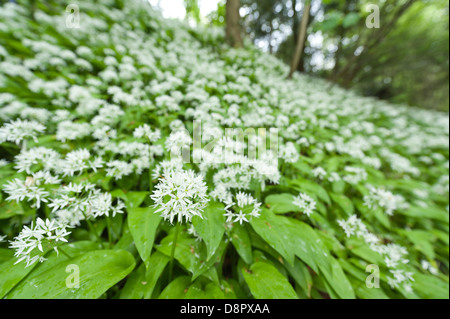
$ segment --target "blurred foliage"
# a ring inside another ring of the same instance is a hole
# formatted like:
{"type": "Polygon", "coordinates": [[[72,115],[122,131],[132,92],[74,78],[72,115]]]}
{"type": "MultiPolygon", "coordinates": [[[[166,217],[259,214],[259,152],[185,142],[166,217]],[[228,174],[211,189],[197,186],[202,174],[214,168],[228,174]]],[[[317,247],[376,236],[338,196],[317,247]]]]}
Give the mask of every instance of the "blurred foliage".
{"type": "MultiPolygon", "coordinates": [[[[309,36],[299,70],[328,79],[347,88],[353,88],[366,95],[430,109],[449,111],[449,3],[444,0],[385,0],[381,1],[351,0],[313,0],[312,4],[311,21],[308,32],[309,36]],[[380,7],[381,29],[369,29],[366,25],[366,18],[372,13],[366,5],[374,3],[380,7]]],[[[245,9],[244,22],[247,34],[255,43],[280,57],[287,63],[291,61],[295,46],[296,31],[301,20],[304,0],[243,0],[242,4],[245,9]]]]}

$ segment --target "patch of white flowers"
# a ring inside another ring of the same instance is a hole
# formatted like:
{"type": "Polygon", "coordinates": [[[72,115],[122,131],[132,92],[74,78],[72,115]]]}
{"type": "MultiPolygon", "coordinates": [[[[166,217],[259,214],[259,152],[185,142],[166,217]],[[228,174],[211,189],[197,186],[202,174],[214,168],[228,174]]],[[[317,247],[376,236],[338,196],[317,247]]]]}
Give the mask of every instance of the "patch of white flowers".
{"type": "Polygon", "coordinates": [[[370,194],[364,197],[364,204],[371,209],[375,210],[379,208],[383,209],[386,215],[393,216],[395,211],[399,209],[408,209],[409,205],[401,195],[395,195],[388,191],[384,189],[378,189],[373,187],[369,187],[370,194]]]}
{"type": "Polygon", "coordinates": [[[309,217],[315,210],[317,205],[316,201],[306,194],[302,193],[301,193],[294,199],[293,204],[295,205],[305,214],[309,217]]]}
{"type": "Polygon", "coordinates": [[[17,259],[16,264],[25,261],[27,268],[37,262],[42,262],[46,260],[44,256],[48,251],[52,249],[59,253],[58,248],[59,243],[67,242],[66,237],[71,233],[67,231],[67,226],[56,221],[47,219],[45,221],[39,218],[33,223],[29,227],[25,225],[20,234],[11,241],[10,248],[15,250],[15,256],[17,259]]]}
{"type": "Polygon", "coordinates": [[[181,223],[184,221],[191,222],[193,216],[198,216],[202,218],[202,213],[209,201],[207,193],[207,187],[201,175],[197,175],[194,171],[177,170],[165,172],[164,176],[160,178],[151,197],[154,202],[154,206],[156,209],[155,213],[160,215],[172,224],[175,222],[181,223]]]}
{"type": "Polygon", "coordinates": [[[0,143],[7,142],[5,141],[12,142],[18,144],[24,140],[32,139],[37,143],[37,137],[44,132],[45,126],[35,121],[31,121],[18,119],[9,123],[7,123],[2,127],[0,127],[0,143]]]}
{"type": "Polygon", "coordinates": [[[394,244],[383,244],[381,240],[375,235],[371,233],[361,219],[359,219],[356,215],[352,215],[348,220],[339,220],[338,223],[342,228],[348,237],[354,236],[358,238],[362,238],[366,244],[368,244],[371,249],[383,256],[385,264],[393,276],[387,278],[388,282],[392,289],[398,288],[401,286],[407,292],[412,292],[412,283],[414,280],[412,272],[401,269],[401,266],[409,263],[408,257],[408,252],[404,247],[394,244]]]}
{"type": "Polygon", "coordinates": [[[227,223],[238,223],[242,225],[245,222],[250,222],[252,218],[256,218],[260,217],[261,208],[261,203],[259,202],[249,194],[239,192],[235,197],[233,201],[226,201],[227,206],[225,208],[225,215],[227,223]]]}

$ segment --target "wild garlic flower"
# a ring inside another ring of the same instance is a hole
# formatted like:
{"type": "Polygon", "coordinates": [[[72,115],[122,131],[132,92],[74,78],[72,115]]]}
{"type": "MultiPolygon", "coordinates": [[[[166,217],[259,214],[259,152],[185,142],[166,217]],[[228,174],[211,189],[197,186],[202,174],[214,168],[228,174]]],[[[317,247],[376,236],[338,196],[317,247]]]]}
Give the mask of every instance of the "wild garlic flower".
{"type": "Polygon", "coordinates": [[[207,187],[201,175],[197,175],[192,171],[175,171],[165,172],[165,175],[159,179],[159,184],[155,187],[156,189],[151,197],[155,204],[152,206],[158,209],[154,212],[160,214],[166,221],[167,219],[172,225],[175,219],[181,224],[185,218],[186,222],[191,222],[193,216],[198,216],[202,218],[202,213],[209,201],[207,194],[207,187]]]}
{"type": "Polygon", "coordinates": [[[280,148],[280,157],[284,159],[286,163],[296,163],[300,158],[299,152],[298,151],[294,143],[290,142],[289,142],[285,144],[287,145],[281,145],[280,148]]]}
{"type": "Polygon", "coordinates": [[[5,242],[7,237],[6,235],[2,236],[1,234],[0,237],[0,243],[5,242]]]}
{"type": "Polygon", "coordinates": [[[319,178],[317,179],[322,180],[327,176],[327,172],[322,167],[318,167],[314,169],[313,168],[312,174],[313,172],[314,177],[319,178]]]}
{"type": "Polygon", "coordinates": [[[368,234],[368,230],[366,226],[362,221],[362,220],[357,217],[357,215],[353,215],[347,220],[338,220],[338,223],[343,229],[347,236],[348,237],[355,236],[359,237],[363,237],[367,232],[368,234]]]}
{"type": "Polygon", "coordinates": [[[95,188],[95,185],[87,183],[83,184],[78,184],[70,183],[69,185],[61,187],[57,192],[55,198],[51,199],[51,203],[47,206],[52,208],[52,212],[60,222],[73,226],[79,226],[80,222],[86,219],[97,218],[104,216],[110,216],[114,217],[118,214],[124,214],[125,203],[118,199],[116,205],[113,204],[113,200],[111,194],[102,192],[98,189],[95,188]]]}
{"type": "Polygon", "coordinates": [[[367,172],[364,168],[347,166],[346,168],[345,166],[345,172],[347,173],[343,178],[344,181],[350,184],[354,185],[367,180],[368,176],[367,172]]]}
{"type": "Polygon", "coordinates": [[[55,150],[43,147],[36,147],[26,150],[22,150],[15,158],[15,168],[20,172],[25,172],[28,174],[37,169],[48,171],[54,170],[59,167],[60,154],[57,152],[55,150]]]}
{"type": "Polygon", "coordinates": [[[261,207],[262,204],[255,199],[251,195],[241,192],[239,192],[235,197],[235,201],[230,202],[226,203],[225,212],[226,212],[224,216],[227,217],[226,223],[235,223],[239,222],[241,225],[245,222],[250,222],[252,218],[256,218],[260,217],[261,207]]]}
{"type": "Polygon", "coordinates": [[[371,250],[380,254],[384,259],[385,264],[395,276],[393,278],[388,276],[388,282],[392,289],[396,289],[400,287],[400,284],[403,284],[403,288],[407,291],[412,291],[411,282],[415,280],[412,277],[412,273],[408,273],[398,267],[409,263],[409,261],[406,257],[408,256],[408,251],[402,246],[395,244],[382,244],[379,238],[373,234],[369,232],[365,224],[355,214],[347,220],[339,220],[338,223],[344,230],[348,237],[355,236],[364,240],[364,242],[368,244],[371,250]]]}
{"type": "Polygon", "coordinates": [[[56,221],[47,219],[45,221],[40,218],[39,217],[34,225],[33,221],[30,227],[25,226],[21,232],[11,243],[9,247],[15,249],[15,253],[14,256],[18,259],[15,265],[25,260],[27,268],[38,261],[42,262],[45,261],[44,255],[48,252],[49,249],[54,249],[58,253],[58,242],[67,242],[66,238],[71,232],[66,231],[67,226],[56,221]]]}
{"type": "Polygon", "coordinates": [[[9,201],[15,200],[18,203],[26,199],[30,202],[33,202],[32,207],[40,208],[42,202],[48,202],[49,192],[44,189],[38,185],[33,177],[30,176],[24,181],[17,178],[11,181],[4,185],[3,190],[10,196],[6,199],[9,201]]]}
{"type": "Polygon", "coordinates": [[[95,173],[99,169],[103,167],[103,161],[101,157],[97,157],[91,160],[91,153],[86,149],[79,149],[70,152],[67,154],[65,159],[58,162],[58,170],[65,176],[74,176],[74,174],[78,172],[81,175],[86,169],[92,169],[95,173]]]}
{"type": "Polygon", "coordinates": [[[412,272],[408,272],[404,270],[400,269],[396,269],[394,270],[390,270],[390,271],[393,275],[393,277],[387,277],[388,282],[389,286],[393,289],[398,289],[401,284],[403,288],[406,292],[411,293],[413,292],[412,285],[411,283],[414,281],[413,274],[412,272]]]}
{"type": "Polygon", "coordinates": [[[45,131],[45,126],[35,121],[31,121],[18,119],[9,123],[7,123],[2,127],[0,127],[0,144],[6,141],[11,142],[18,144],[23,140],[28,138],[32,138],[37,143],[37,136],[45,131]]]}
{"type": "Polygon", "coordinates": [[[161,137],[161,131],[157,129],[153,131],[149,125],[145,124],[135,129],[133,134],[135,138],[141,138],[146,137],[151,141],[149,142],[154,142],[158,141],[161,137]]]}
{"type": "Polygon", "coordinates": [[[378,189],[370,186],[370,194],[364,197],[364,205],[370,208],[375,210],[379,208],[384,209],[384,212],[389,216],[393,216],[394,212],[399,209],[408,209],[410,205],[408,205],[403,197],[399,195],[395,195],[390,192],[383,189],[378,189]]]}
{"type": "Polygon", "coordinates": [[[426,260],[422,260],[421,263],[422,269],[423,269],[430,272],[430,273],[434,275],[438,275],[439,273],[439,272],[438,268],[434,267],[431,263],[426,260]]]}
{"type": "Polygon", "coordinates": [[[303,193],[300,193],[299,196],[298,196],[294,199],[293,204],[299,207],[303,212],[305,214],[309,217],[314,211],[316,209],[316,205],[317,205],[316,201],[309,196],[303,193]]]}

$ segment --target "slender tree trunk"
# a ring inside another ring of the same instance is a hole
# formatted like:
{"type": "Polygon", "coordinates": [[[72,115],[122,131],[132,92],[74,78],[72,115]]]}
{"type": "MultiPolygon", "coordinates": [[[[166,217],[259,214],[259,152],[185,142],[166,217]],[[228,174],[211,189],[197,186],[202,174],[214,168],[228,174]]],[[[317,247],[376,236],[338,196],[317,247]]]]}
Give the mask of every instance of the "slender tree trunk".
{"type": "Polygon", "coordinates": [[[308,2],[305,7],[300,28],[297,42],[295,51],[291,65],[290,73],[289,74],[288,79],[292,79],[294,72],[297,70],[302,57],[302,55],[306,40],[306,36],[309,18],[311,6],[311,2],[308,2]]]}
{"type": "Polygon", "coordinates": [[[240,16],[239,9],[240,11],[241,4],[240,0],[227,0],[226,7],[226,39],[230,46],[237,48],[243,47],[243,42],[241,33],[240,16]]]}
{"type": "Polygon", "coordinates": [[[293,0],[293,8],[294,12],[293,17],[293,22],[292,26],[293,36],[294,48],[296,47],[298,39],[299,26],[298,25],[298,14],[295,8],[296,8],[297,4],[297,0],[293,0]]]}

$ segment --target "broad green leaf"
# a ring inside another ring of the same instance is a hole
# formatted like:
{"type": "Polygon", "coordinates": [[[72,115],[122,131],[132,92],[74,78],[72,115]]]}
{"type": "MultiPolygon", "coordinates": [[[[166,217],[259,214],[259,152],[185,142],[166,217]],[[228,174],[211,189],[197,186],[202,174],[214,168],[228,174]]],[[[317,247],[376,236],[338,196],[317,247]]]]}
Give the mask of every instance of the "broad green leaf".
{"type": "Polygon", "coordinates": [[[196,216],[193,217],[192,222],[196,231],[199,235],[205,242],[207,249],[207,260],[213,257],[216,251],[219,246],[224,234],[225,230],[224,205],[214,202],[209,204],[202,215],[203,218],[196,216]]]}
{"type": "Polygon", "coordinates": [[[184,299],[186,295],[186,293],[191,282],[191,278],[187,276],[183,276],[177,278],[170,283],[163,291],[160,295],[158,299],[184,299]]]}
{"type": "Polygon", "coordinates": [[[138,268],[131,273],[125,285],[122,289],[120,295],[120,299],[142,299],[144,295],[146,282],[145,281],[145,274],[146,268],[145,264],[141,264],[138,268]]]}
{"type": "Polygon", "coordinates": [[[287,230],[292,247],[291,248],[294,253],[298,257],[309,266],[317,273],[321,270],[330,270],[331,268],[329,260],[330,254],[318,233],[307,224],[295,219],[290,218],[286,219],[288,227],[287,230]]]}
{"type": "Polygon", "coordinates": [[[16,287],[12,293],[8,295],[8,298],[19,299],[94,299],[98,298],[118,282],[130,273],[135,268],[135,262],[131,254],[125,251],[115,251],[103,250],[101,251],[93,251],[60,263],[39,275],[31,280],[24,281],[20,286],[16,287]],[[66,271],[68,265],[75,265],[79,267],[80,273],[80,288],[68,288],[66,284],[66,280],[70,274],[66,271]]]}
{"type": "Polygon", "coordinates": [[[432,275],[426,275],[418,273],[414,273],[414,279],[413,288],[416,293],[422,298],[427,299],[449,299],[449,283],[445,282],[438,278],[432,275]]]}
{"type": "Polygon", "coordinates": [[[293,243],[292,245],[291,239],[287,230],[285,218],[281,216],[277,216],[273,213],[267,209],[263,209],[259,218],[253,218],[250,223],[256,233],[260,236],[273,248],[284,258],[292,265],[294,262],[294,252],[292,249],[293,243]]]}
{"type": "Polygon", "coordinates": [[[281,194],[271,195],[267,197],[265,201],[268,208],[272,210],[274,213],[279,214],[285,214],[291,212],[297,212],[299,211],[299,207],[293,204],[293,202],[295,198],[295,196],[291,194],[285,193],[286,194],[281,194]]]}
{"type": "Polygon", "coordinates": [[[161,253],[155,252],[151,257],[149,261],[150,269],[148,272],[146,269],[145,264],[141,264],[141,266],[132,273],[121,292],[120,297],[122,299],[151,299],[154,289],[165,268],[169,261],[169,257],[168,257],[161,253]]]}
{"type": "Polygon", "coordinates": [[[163,254],[155,251],[152,255],[149,262],[150,270],[146,271],[145,280],[146,284],[146,288],[144,298],[149,299],[151,298],[155,287],[164,270],[169,262],[169,258],[163,254]]]}
{"type": "Polygon", "coordinates": [[[352,201],[347,197],[343,195],[341,195],[330,193],[330,196],[335,203],[349,216],[353,215],[355,211],[355,208],[352,201]]]}
{"type": "Polygon", "coordinates": [[[339,297],[343,299],[355,299],[356,297],[352,287],[341,266],[337,260],[330,255],[329,260],[331,263],[332,267],[331,271],[323,267],[320,268],[323,275],[328,284],[339,297]]]}
{"type": "Polygon", "coordinates": [[[248,269],[242,269],[244,278],[253,296],[257,299],[299,299],[295,291],[287,279],[271,264],[264,262],[257,262],[248,269]]]}
{"type": "Polygon", "coordinates": [[[244,226],[236,224],[229,232],[229,235],[231,242],[240,256],[247,264],[251,264],[253,262],[252,247],[251,240],[247,230],[244,226]]]}
{"type": "Polygon", "coordinates": [[[444,222],[449,225],[449,213],[444,210],[434,207],[429,207],[425,208],[412,206],[410,209],[406,210],[399,210],[395,213],[410,217],[414,217],[420,219],[424,218],[425,219],[432,219],[444,222]]]}
{"type": "Polygon", "coordinates": [[[0,264],[0,298],[4,298],[8,292],[12,289],[24,278],[32,271],[36,264],[35,264],[27,268],[26,269],[24,263],[22,263],[15,265],[16,261],[16,258],[12,258],[12,259],[0,264]]]}
{"type": "Polygon", "coordinates": [[[313,281],[308,269],[306,265],[296,258],[293,266],[290,265],[286,263],[284,266],[285,266],[289,273],[294,279],[299,286],[300,286],[304,293],[308,298],[311,298],[311,290],[313,283],[313,281]]]}
{"type": "Polygon", "coordinates": [[[112,196],[120,198],[126,202],[126,206],[129,208],[138,208],[142,204],[145,199],[150,193],[148,192],[127,192],[119,189],[111,192],[112,196]]]}
{"type": "Polygon", "coordinates": [[[225,299],[225,294],[217,284],[210,282],[206,280],[202,280],[198,279],[189,287],[185,297],[187,299],[225,299]]]}
{"type": "MultiPolygon", "coordinates": [[[[175,251],[175,258],[186,270],[192,274],[192,280],[194,280],[204,273],[217,262],[220,262],[227,245],[224,241],[222,241],[214,256],[208,261],[206,259],[206,247],[204,243],[189,236],[184,232],[180,232],[175,251]]],[[[174,230],[171,234],[163,239],[160,244],[156,246],[157,250],[169,257],[171,256],[174,238],[174,230]]]]}
{"type": "Polygon", "coordinates": [[[146,265],[148,271],[149,267],[149,261],[155,238],[158,227],[161,221],[161,217],[157,214],[154,213],[155,209],[151,207],[145,208],[128,208],[128,225],[133,238],[140,256],[146,265]]]}
{"type": "Polygon", "coordinates": [[[11,249],[4,248],[0,248],[0,264],[9,260],[13,258],[14,255],[14,251],[11,249]]]}

